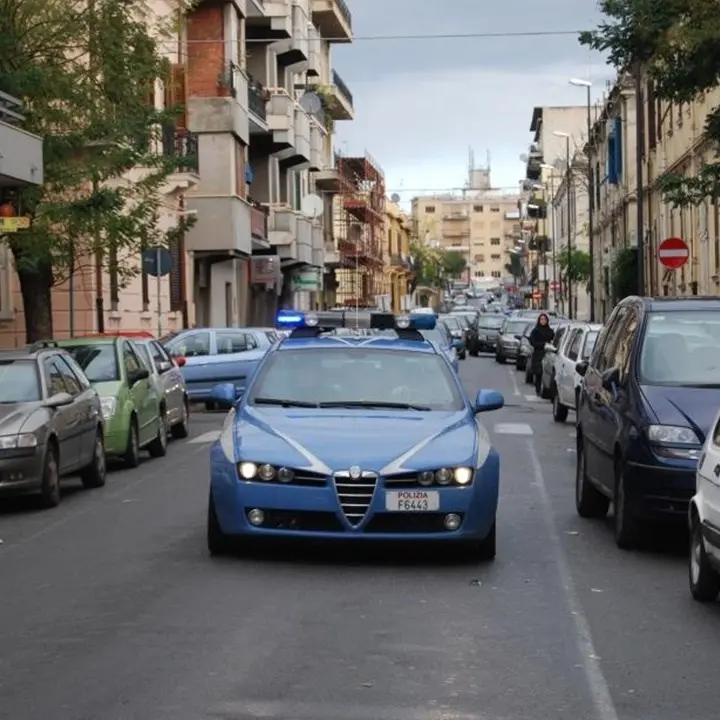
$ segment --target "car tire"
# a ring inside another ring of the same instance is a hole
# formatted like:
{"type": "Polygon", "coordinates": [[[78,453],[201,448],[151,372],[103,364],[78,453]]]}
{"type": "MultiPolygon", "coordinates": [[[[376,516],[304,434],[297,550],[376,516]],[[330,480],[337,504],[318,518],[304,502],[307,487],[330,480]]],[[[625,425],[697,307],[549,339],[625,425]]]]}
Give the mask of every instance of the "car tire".
{"type": "Polygon", "coordinates": [[[125,453],[123,455],[123,462],[126,468],[130,469],[137,468],[140,463],[139,433],[136,419],[134,415],[131,419],[125,453]]]}
{"type": "Polygon", "coordinates": [[[505,358],[501,356],[502,355],[496,353],[495,358],[496,362],[499,364],[505,364],[505,358]]]}
{"type": "Polygon", "coordinates": [[[479,350],[475,349],[476,350],[471,350],[469,354],[473,357],[478,357],[479,355],[479,350]]]}
{"type": "Polygon", "coordinates": [[[553,418],[556,423],[564,423],[567,419],[569,411],[569,408],[561,403],[559,399],[559,395],[556,388],[552,399],[553,407],[553,418]]]}
{"type": "Polygon", "coordinates": [[[43,470],[40,493],[40,498],[42,506],[48,509],[56,507],[60,504],[61,499],[58,457],[58,451],[55,443],[51,441],[48,445],[46,452],[43,470]]]}
{"type": "Polygon", "coordinates": [[[181,421],[171,427],[171,434],[174,439],[186,439],[189,435],[189,423],[190,413],[188,400],[186,398],[183,403],[183,407],[181,421]]]}
{"type": "Polygon", "coordinates": [[[210,492],[208,506],[207,529],[207,547],[210,554],[214,556],[227,555],[232,549],[232,544],[229,538],[221,529],[215,508],[214,500],[210,492]]]}
{"type": "Polygon", "coordinates": [[[689,584],[691,595],[696,601],[705,603],[715,602],[720,594],[720,573],[712,566],[705,550],[702,535],[702,527],[700,522],[697,518],[693,524],[690,538],[688,567],[689,573],[689,584]]]}
{"type": "Polygon", "coordinates": [[[163,407],[160,411],[157,435],[148,446],[148,452],[152,458],[159,458],[167,455],[168,441],[168,424],[166,411],[163,407]]]}
{"type": "Polygon", "coordinates": [[[491,561],[495,559],[496,555],[496,523],[494,522],[487,536],[477,544],[475,554],[476,558],[482,561],[491,561]]]}
{"type": "Polygon", "coordinates": [[[540,395],[542,399],[548,400],[552,400],[556,391],[555,385],[553,380],[549,389],[544,382],[544,373],[541,380],[540,395]]]}
{"type": "Polygon", "coordinates": [[[102,487],[106,484],[107,470],[104,442],[102,431],[98,428],[94,443],[93,456],[90,464],[81,471],[80,475],[83,486],[87,489],[92,489],[102,487]]]}
{"type": "Polygon", "coordinates": [[[598,490],[587,478],[585,453],[582,443],[579,439],[577,449],[575,495],[575,503],[577,512],[580,517],[587,519],[598,519],[608,515],[610,500],[598,490]]]}
{"type": "Polygon", "coordinates": [[[641,524],[632,512],[627,500],[627,490],[622,460],[617,457],[615,464],[614,513],[614,536],[617,547],[624,550],[635,550],[639,545],[642,534],[641,524]]]}

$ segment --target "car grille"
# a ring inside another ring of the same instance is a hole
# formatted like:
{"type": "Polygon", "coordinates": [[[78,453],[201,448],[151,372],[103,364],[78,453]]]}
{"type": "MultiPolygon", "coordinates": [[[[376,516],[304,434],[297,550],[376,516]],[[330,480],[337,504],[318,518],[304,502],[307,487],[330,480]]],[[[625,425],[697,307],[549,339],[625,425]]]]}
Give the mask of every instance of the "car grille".
{"type": "Polygon", "coordinates": [[[339,501],[344,514],[351,525],[356,526],[362,522],[371,504],[377,483],[377,474],[366,471],[361,473],[361,477],[353,479],[348,471],[334,473],[334,482],[339,501]]]}
{"type": "Polygon", "coordinates": [[[364,530],[368,534],[400,534],[411,533],[436,534],[455,532],[447,530],[444,524],[445,513],[377,513],[368,523],[364,530]]]}
{"type": "Polygon", "coordinates": [[[265,517],[264,528],[278,530],[313,532],[340,532],[344,529],[341,522],[334,513],[311,511],[264,509],[265,517]]]}

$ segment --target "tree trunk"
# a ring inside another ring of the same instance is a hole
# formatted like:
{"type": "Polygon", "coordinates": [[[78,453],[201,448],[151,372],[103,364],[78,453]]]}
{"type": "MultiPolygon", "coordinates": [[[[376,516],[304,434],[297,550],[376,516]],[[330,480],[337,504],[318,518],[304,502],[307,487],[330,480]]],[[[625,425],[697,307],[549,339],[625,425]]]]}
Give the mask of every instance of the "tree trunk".
{"type": "Polygon", "coordinates": [[[42,265],[34,269],[17,269],[24,307],[26,338],[26,343],[32,343],[53,338],[52,294],[53,276],[51,265],[42,265]]]}

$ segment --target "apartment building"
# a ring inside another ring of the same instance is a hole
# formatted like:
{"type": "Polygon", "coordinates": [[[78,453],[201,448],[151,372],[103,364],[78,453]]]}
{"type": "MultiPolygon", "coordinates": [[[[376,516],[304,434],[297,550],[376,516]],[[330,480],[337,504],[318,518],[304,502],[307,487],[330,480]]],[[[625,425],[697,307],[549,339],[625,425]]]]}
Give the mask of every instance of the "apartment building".
{"type": "Polygon", "coordinates": [[[489,168],[471,169],[467,190],[460,195],[437,195],[413,198],[412,203],[412,215],[418,238],[427,244],[445,250],[460,253],[467,263],[468,279],[494,278],[499,279],[507,275],[508,252],[513,246],[513,233],[517,230],[519,193],[509,193],[491,188],[489,168]]]}
{"type": "Polygon", "coordinates": [[[412,277],[412,273],[410,261],[410,252],[412,225],[410,219],[401,209],[395,199],[386,199],[384,210],[384,232],[383,255],[384,285],[383,294],[389,299],[388,308],[395,313],[408,309],[410,298],[409,284],[412,277]]]}

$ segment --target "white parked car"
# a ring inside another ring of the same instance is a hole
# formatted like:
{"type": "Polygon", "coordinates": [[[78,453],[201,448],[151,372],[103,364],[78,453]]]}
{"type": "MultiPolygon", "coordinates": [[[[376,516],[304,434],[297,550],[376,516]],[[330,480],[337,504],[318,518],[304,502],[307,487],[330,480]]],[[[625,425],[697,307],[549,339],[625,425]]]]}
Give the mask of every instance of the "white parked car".
{"type": "Polygon", "coordinates": [[[576,410],[577,394],[582,378],[577,372],[575,367],[578,362],[589,359],[602,326],[600,325],[577,322],[569,325],[564,332],[561,345],[556,351],[554,365],[554,380],[551,386],[551,397],[553,404],[553,417],[556,422],[565,422],[570,410],[576,410]]]}
{"type": "Polygon", "coordinates": [[[696,476],[696,493],[690,501],[689,512],[690,532],[691,536],[689,558],[689,584],[692,597],[701,602],[714,602],[720,594],[720,412],[715,421],[712,432],[708,434],[698,465],[696,476]]]}

